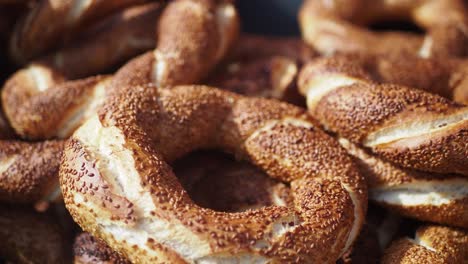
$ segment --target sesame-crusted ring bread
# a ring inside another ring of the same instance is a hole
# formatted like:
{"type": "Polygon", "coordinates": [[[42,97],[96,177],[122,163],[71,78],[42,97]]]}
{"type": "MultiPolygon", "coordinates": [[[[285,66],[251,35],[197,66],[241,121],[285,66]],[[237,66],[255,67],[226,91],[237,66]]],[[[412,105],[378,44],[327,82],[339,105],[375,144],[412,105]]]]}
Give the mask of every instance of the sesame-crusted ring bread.
{"type": "Polygon", "coordinates": [[[404,238],[398,240],[392,243],[390,247],[386,250],[381,263],[386,264],[406,264],[429,263],[465,263],[468,259],[468,234],[465,230],[440,226],[423,226],[417,229],[414,239],[404,238]]]}
{"type": "Polygon", "coordinates": [[[405,169],[383,160],[343,138],[339,138],[339,142],[349,153],[355,157],[358,164],[368,183],[369,193],[369,200],[398,213],[402,215],[423,221],[428,221],[441,224],[454,226],[468,228],[468,179],[459,175],[436,174],[417,171],[410,169],[405,169]]]}
{"type": "Polygon", "coordinates": [[[132,5],[144,3],[147,0],[123,0],[105,1],[93,0],[89,1],[77,0],[62,1],[40,0],[32,3],[30,9],[17,23],[10,41],[10,53],[12,58],[18,63],[25,63],[40,56],[61,44],[73,38],[79,31],[105,16],[113,13],[132,5]]]}
{"type": "Polygon", "coordinates": [[[398,54],[404,53],[418,55],[422,57],[447,56],[468,56],[468,51],[466,47],[468,43],[468,13],[463,0],[449,0],[443,1],[423,0],[419,1],[407,0],[390,1],[380,0],[306,0],[303,4],[299,13],[299,20],[303,38],[318,51],[323,54],[331,54],[339,52],[351,53],[350,52],[381,54],[393,53],[398,54]],[[374,32],[368,27],[377,22],[402,21],[412,22],[427,32],[420,35],[415,33],[390,31],[384,32],[374,32]]]}
{"type": "MultiPolygon", "coordinates": [[[[192,0],[176,0],[169,3],[158,20],[159,26],[156,49],[145,54],[131,61],[120,70],[136,78],[126,78],[133,80],[138,79],[139,83],[145,84],[149,82],[162,86],[176,84],[194,83],[199,81],[221,60],[237,34],[238,22],[236,10],[231,3],[227,2],[192,0]],[[137,67],[133,67],[137,63],[137,67]]],[[[65,81],[69,78],[47,64],[37,63],[15,73],[6,83],[2,92],[2,98],[8,119],[17,133],[22,137],[35,139],[54,138],[67,138],[96,108],[105,97],[109,79],[105,77],[90,77],[73,81],[65,81]]],[[[149,4],[154,10],[159,11],[161,6],[157,4],[149,4]]],[[[118,87],[126,83],[119,84],[125,79],[119,77],[115,83],[118,87]]],[[[157,26],[153,23],[148,23],[153,27],[157,26]]]]}
{"type": "Polygon", "coordinates": [[[402,167],[432,172],[445,173],[456,173],[468,176],[468,107],[456,103],[444,98],[420,90],[392,84],[379,84],[373,81],[370,76],[360,65],[338,57],[316,59],[302,69],[299,78],[300,92],[307,97],[308,108],[312,115],[320,121],[325,128],[352,142],[369,149],[374,153],[402,167]]]}
{"type": "Polygon", "coordinates": [[[17,205],[6,205],[0,204],[0,257],[7,263],[18,263],[22,264],[31,263],[57,264],[64,263],[70,263],[70,246],[62,229],[59,225],[51,212],[41,213],[35,212],[33,208],[17,205]]]}
{"type": "Polygon", "coordinates": [[[60,161],[64,145],[64,141],[47,141],[35,143],[4,140],[0,140],[0,200],[4,202],[15,203],[23,203],[46,202],[55,200],[60,197],[60,192],[58,176],[60,161]]]}
{"type": "Polygon", "coordinates": [[[74,264],[96,264],[98,263],[103,264],[131,264],[127,259],[111,249],[102,241],[93,237],[93,236],[85,232],[78,235],[75,239],[73,246],[74,264]]]}
{"type": "Polygon", "coordinates": [[[131,90],[123,86],[114,90],[100,111],[77,130],[67,144],[60,167],[60,180],[65,203],[77,223],[86,231],[103,240],[113,249],[124,254],[134,263],[163,262],[179,263],[190,262],[255,261],[332,263],[338,259],[358,235],[367,207],[366,185],[355,164],[334,139],[323,132],[301,108],[271,100],[245,97],[210,87],[198,86],[179,86],[168,89],[150,89],[134,85],[131,90]],[[217,148],[231,153],[239,158],[253,163],[273,178],[289,184],[294,206],[270,206],[238,213],[224,213],[197,206],[181,186],[168,163],[196,149],[217,148]]]}

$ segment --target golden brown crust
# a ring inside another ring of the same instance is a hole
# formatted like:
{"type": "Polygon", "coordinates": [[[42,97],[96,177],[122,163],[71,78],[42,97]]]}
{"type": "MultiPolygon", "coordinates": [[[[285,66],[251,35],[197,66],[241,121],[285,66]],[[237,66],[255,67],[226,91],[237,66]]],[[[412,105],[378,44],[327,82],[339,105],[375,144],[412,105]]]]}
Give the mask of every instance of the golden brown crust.
{"type": "Polygon", "coordinates": [[[327,129],[337,133],[341,136],[371,149],[375,153],[404,167],[442,173],[457,173],[468,175],[468,140],[468,120],[466,116],[468,112],[468,108],[441,97],[418,90],[391,84],[378,84],[369,80],[364,70],[351,62],[336,57],[316,60],[307,65],[302,71],[299,78],[301,93],[307,96],[308,105],[311,112],[327,129]]]}
{"type": "Polygon", "coordinates": [[[466,46],[468,39],[464,31],[468,24],[468,14],[462,0],[436,1],[383,1],[363,0],[343,1],[339,0],[329,1],[321,1],[309,0],[304,2],[299,14],[300,25],[304,39],[321,53],[328,54],[339,52],[352,52],[378,54],[406,54],[421,55],[426,57],[441,56],[467,56],[466,46]],[[390,31],[386,32],[374,32],[365,26],[381,21],[403,20],[411,21],[427,31],[425,36],[416,34],[390,31]]]}
{"type": "Polygon", "coordinates": [[[320,130],[302,109],[274,101],[247,98],[212,88],[200,86],[178,86],[169,90],[146,87],[138,87],[113,89],[108,101],[98,117],[93,118],[77,131],[67,146],[61,168],[61,183],[65,201],[74,218],[84,229],[105,240],[111,247],[124,253],[133,261],[142,261],[171,256],[187,260],[211,260],[247,258],[297,262],[311,261],[326,262],[335,261],[355,237],[361,225],[366,208],[366,193],[362,178],[350,158],[335,140],[320,130]],[[167,163],[195,149],[210,147],[221,148],[253,163],[274,178],[291,183],[294,207],[280,206],[271,206],[239,213],[222,213],[195,206],[178,182],[167,163]],[[177,241],[169,243],[157,229],[145,229],[144,234],[154,247],[148,248],[144,241],[122,242],[122,237],[104,223],[115,223],[131,234],[143,220],[151,222],[156,221],[162,224],[168,222],[174,225],[175,230],[183,228],[183,236],[178,235],[170,236],[177,241]],[[130,155],[135,162],[129,169],[128,175],[135,178],[141,191],[140,196],[125,195],[129,190],[125,184],[118,186],[114,183],[120,179],[112,177],[103,166],[117,161],[119,155],[130,155]],[[103,134],[114,138],[111,148],[122,148],[109,157],[109,161],[104,161],[99,149],[104,150],[106,144],[87,129],[96,126],[103,130],[103,134]],[[184,247],[193,247],[192,253],[186,252],[177,242],[179,238],[188,242],[184,247]],[[286,234],[276,232],[274,227],[277,222],[285,224],[286,234]],[[136,201],[144,197],[151,197],[150,204],[136,201]],[[147,254],[138,254],[144,250],[147,254]]]}
{"type": "Polygon", "coordinates": [[[453,100],[459,103],[468,104],[468,85],[466,76],[467,68],[467,61],[463,59],[455,59],[423,58],[416,56],[397,54],[384,54],[380,55],[362,54],[341,54],[336,56],[348,61],[351,61],[365,70],[377,83],[392,83],[428,91],[453,100]]]}
{"type": "Polygon", "coordinates": [[[31,208],[22,207],[17,205],[12,206],[4,205],[0,205],[0,220],[2,224],[0,230],[0,255],[6,260],[15,263],[67,263],[69,260],[69,246],[60,227],[51,215],[44,213],[37,213],[31,208]]]}
{"type": "Polygon", "coordinates": [[[439,226],[425,226],[419,228],[416,232],[416,236],[415,240],[404,238],[396,241],[386,250],[382,262],[386,264],[397,263],[464,263],[468,258],[468,235],[464,230],[439,226]]]}
{"type": "Polygon", "coordinates": [[[122,256],[117,253],[110,248],[102,241],[95,238],[88,233],[80,233],[76,238],[73,246],[74,262],[76,264],[130,264],[130,262],[122,256]]]}
{"type": "Polygon", "coordinates": [[[60,192],[58,184],[58,173],[64,142],[60,141],[49,141],[38,143],[33,143],[14,141],[0,141],[0,200],[12,203],[26,203],[55,200],[60,196],[60,192]]]}

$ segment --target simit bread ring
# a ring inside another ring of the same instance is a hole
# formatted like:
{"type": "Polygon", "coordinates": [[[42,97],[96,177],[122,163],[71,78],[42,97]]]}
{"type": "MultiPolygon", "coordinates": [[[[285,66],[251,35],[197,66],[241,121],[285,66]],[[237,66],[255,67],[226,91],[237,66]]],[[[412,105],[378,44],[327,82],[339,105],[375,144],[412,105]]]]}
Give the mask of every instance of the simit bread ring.
{"type": "Polygon", "coordinates": [[[6,205],[0,205],[0,257],[7,261],[12,261],[7,263],[45,263],[56,264],[69,262],[69,255],[67,249],[68,244],[60,227],[53,217],[48,213],[36,213],[33,209],[16,205],[12,206],[6,205]]]}
{"type": "Polygon", "coordinates": [[[59,165],[64,145],[64,141],[48,141],[36,143],[0,140],[0,200],[11,203],[26,203],[56,200],[60,195],[58,176],[59,165]]]}
{"type": "Polygon", "coordinates": [[[433,172],[446,173],[457,173],[468,176],[468,108],[438,96],[419,90],[391,84],[378,84],[372,81],[370,77],[360,66],[339,58],[324,58],[313,61],[302,69],[299,79],[299,86],[302,94],[307,97],[307,104],[310,111],[328,130],[335,132],[341,137],[347,138],[352,142],[370,149],[376,154],[403,167],[433,172]]]}
{"type": "Polygon", "coordinates": [[[468,258],[468,235],[466,231],[459,229],[451,228],[440,226],[422,226],[416,232],[415,239],[404,238],[396,241],[386,250],[382,262],[384,264],[408,264],[431,263],[465,263],[468,258]]]}
{"type": "Polygon", "coordinates": [[[227,261],[262,261],[317,262],[328,263],[337,260],[356,238],[363,220],[367,205],[364,180],[346,152],[338,143],[315,126],[302,109],[274,101],[248,98],[211,88],[200,86],[181,86],[168,89],[150,89],[134,85],[131,90],[121,86],[112,90],[112,94],[98,115],[91,118],[74,133],[65,150],[60,171],[61,186],[65,202],[74,219],[87,231],[104,240],[114,249],[124,254],[133,262],[139,263],[152,261],[173,263],[227,261]],[[240,213],[224,213],[202,208],[194,204],[175,177],[167,163],[187,153],[199,148],[221,148],[255,164],[274,178],[290,183],[294,206],[272,206],[240,213]]]}
{"type": "MultiPolygon", "coordinates": [[[[213,1],[179,0],[170,3],[164,10],[159,22],[158,41],[156,49],[137,58],[124,68],[128,74],[139,77],[143,83],[152,82],[162,86],[177,83],[191,83],[199,81],[219,61],[233,41],[238,29],[236,11],[231,3],[223,2],[216,5],[213,1]],[[138,63],[138,67],[133,67],[134,63],[138,63]],[[179,19],[184,16],[184,20],[179,19]]],[[[28,138],[50,138],[55,137],[66,138],[91,114],[105,97],[109,77],[95,77],[69,82],[64,82],[64,78],[54,70],[40,65],[34,65],[16,73],[5,85],[2,97],[6,114],[15,130],[20,136],[28,138]]]]}
{"type": "Polygon", "coordinates": [[[406,0],[399,1],[367,0],[342,1],[337,0],[306,0],[299,13],[299,18],[302,34],[306,42],[323,54],[332,54],[338,52],[348,52],[368,53],[381,55],[389,53],[398,54],[408,54],[419,55],[423,57],[444,56],[468,56],[468,51],[466,47],[468,43],[468,13],[462,0],[433,1],[429,0],[416,1],[406,0]],[[399,32],[374,32],[364,27],[380,21],[403,20],[411,21],[427,31],[425,38],[416,34],[399,32]]]}
{"type": "Polygon", "coordinates": [[[96,0],[86,1],[73,0],[69,1],[62,1],[40,0],[31,6],[31,10],[17,23],[12,37],[10,43],[10,49],[11,57],[18,63],[25,63],[30,60],[34,59],[48,51],[52,48],[68,40],[83,28],[87,27],[90,23],[94,22],[99,18],[112,13],[129,6],[146,2],[145,0],[125,0],[103,1],[96,0]],[[43,29],[47,27],[47,31],[43,29]]]}

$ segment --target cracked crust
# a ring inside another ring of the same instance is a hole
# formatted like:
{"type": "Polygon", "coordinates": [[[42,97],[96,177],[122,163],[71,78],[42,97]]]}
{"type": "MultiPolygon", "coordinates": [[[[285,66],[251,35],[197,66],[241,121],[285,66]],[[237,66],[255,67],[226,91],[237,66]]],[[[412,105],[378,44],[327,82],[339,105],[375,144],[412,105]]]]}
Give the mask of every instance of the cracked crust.
{"type": "Polygon", "coordinates": [[[99,115],[92,118],[77,131],[67,145],[60,172],[61,184],[65,202],[74,219],[86,230],[105,241],[114,249],[126,255],[131,261],[141,262],[170,260],[174,263],[193,261],[249,261],[332,262],[339,258],[357,236],[366,210],[366,191],[364,181],[351,159],[335,140],[320,130],[302,109],[274,101],[247,98],[212,88],[200,86],[180,86],[169,89],[151,89],[140,87],[114,89],[99,115]],[[236,157],[252,162],[273,178],[290,183],[294,206],[273,206],[237,213],[223,213],[196,206],[182,187],[167,163],[199,148],[217,148],[233,153],[236,157]],[[122,179],[121,173],[128,175],[122,179]]]}

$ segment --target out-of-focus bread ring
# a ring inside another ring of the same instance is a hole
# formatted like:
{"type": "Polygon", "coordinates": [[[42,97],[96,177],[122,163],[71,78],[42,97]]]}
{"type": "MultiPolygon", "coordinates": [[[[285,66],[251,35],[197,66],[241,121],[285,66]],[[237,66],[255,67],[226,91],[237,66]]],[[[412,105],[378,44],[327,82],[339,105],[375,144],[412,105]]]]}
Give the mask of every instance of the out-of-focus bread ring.
{"type": "Polygon", "coordinates": [[[88,43],[87,37],[73,46],[32,63],[26,67],[16,72],[5,82],[2,93],[3,106],[7,117],[16,132],[22,137],[38,139],[57,137],[63,138],[72,133],[81,120],[86,117],[86,107],[91,111],[96,107],[97,100],[103,97],[106,78],[96,77],[71,82],[66,80],[86,77],[106,70],[113,65],[154,47],[155,25],[162,6],[156,3],[129,8],[111,17],[96,27],[92,32],[103,31],[88,43]]]}
{"type": "Polygon", "coordinates": [[[320,130],[301,108],[265,99],[247,98],[227,92],[201,86],[181,86],[158,90],[134,86],[113,89],[108,101],[98,115],[90,119],[74,133],[64,152],[60,173],[61,184],[64,200],[75,221],[85,230],[104,240],[114,249],[124,254],[133,262],[168,261],[173,263],[195,261],[252,261],[331,262],[337,260],[357,237],[367,207],[364,181],[351,159],[335,140],[320,130]],[[196,206],[179,183],[167,163],[198,148],[221,148],[253,163],[274,178],[290,183],[294,207],[272,206],[240,213],[222,213],[196,206]]]}
{"type": "Polygon", "coordinates": [[[223,66],[223,67],[211,74],[210,78],[203,83],[230,91],[250,96],[257,96],[269,98],[274,98],[291,103],[299,105],[303,102],[302,96],[298,92],[296,82],[300,67],[307,61],[316,56],[315,52],[304,43],[301,39],[296,38],[266,37],[244,34],[239,39],[235,44],[231,55],[223,66]]]}
{"type": "Polygon", "coordinates": [[[60,197],[60,192],[58,176],[60,161],[64,145],[64,141],[49,141],[34,143],[16,141],[0,140],[0,200],[4,202],[15,203],[25,203],[53,201],[60,197]]]}
{"type": "Polygon", "coordinates": [[[300,74],[299,85],[302,94],[306,96],[309,110],[327,129],[359,145],[370,149],[376,154],[403,167],[432,172],[447,173],[457,173],[468,176],[468,107],[460,105],[441,97],[419,90],[391,84],[379,84],[372,81],[370,75],[359,66],[350,61],[338,57],[317,59],[305,66],[300,74]]]}
{"type": "Polygon", "coordinates": [[[379,54],[393,53],[397,55],[401,53],[419,55],[423,57],[444,56],[468,56],[468,51],[466,47],[468,43],[468,13],[462,0],[435,1],[429,0],[420,1],[404,0],[397,1],[369,0],[355,0],[351,1],[333,0],[306,0],[299,13],[299,19],[303,37],[307,42],[323,54],[330,54],[338,52],[353,52],[379,54]],[[365,27],[375,22],[391,20],[403,20],[411,21],[427,31],[425,37],[416,34],[390,31],[391,32],[373,32],[365,27]]]}
{"type": "Polygon", "coordinates": [[[340,138],[340,143],[350,154],[354,156],[368,182],[369,194],[369,199],[402,215],[420,220],[460,227],[468,228],[468,179],[459,175],[446,175],[426,173],[399,167],[391,163],[381,159],[343,138],[340,138]]]}
{"type": "Polygon", "coordinates": [[[102,17],[129,6],[146,2],[146,0],[128,0],[100,1],[98,0],[84,1],[75,0],[63,1],[39,0],[33,4],[23,18],[17,23],[10,41],[10,53],[12,58],[18,63],[25,63],[40,56],[66,41],[93,22],[102,17]]]}
{"type": "Polygon", "coordinates": [[[403,238],[394,242],[385,252],[382,262],[384,264],[406,264],[429,263],[466,263],[468,256],[468,234],[465,230],[440,226],[422,226],[416,232],[415,239],[403,238]]]}
{"type": "MultiPolygon", "coordinates": [[[[145,83],[152,82],[162,86],[174,84],[192,83],[200,81],[224,55],[236,36],[238,28],[237,14],[232,4],[224,2],[189,0],[178,0],[170,3],[165,9],[159,21],[158,42],[156,49],[139,57],[122,68],[130,75],[138,77],[127,79],[145,83]],[[138,63],[137,67],[132,66],[138,63]]],[[[109,78],[105,77],[92,77],[85,79],[65,82],[66,77],[50,67],[36,64],[18,72],[8,80],[2,93],[2,98],[6,114],[16,132],[22,137],[40,139],[57,137],[66,138],[92,113],[104,98],[108,84],[109,78]]],[[[121,78],[115,82],[119,85],[121,78]]],[[[159,11],[157,3],[155,7],[159,11]]]]}
{"type": "Polygon", "coordinates": [[[0,205],[0,256],[4,260],[22,264],[33,263],[53,264],[66,263],[70,262],[70,250],[63,231],[50,213],[37,213],[32,208],[24,207],[17,205],[0,205]]]}

